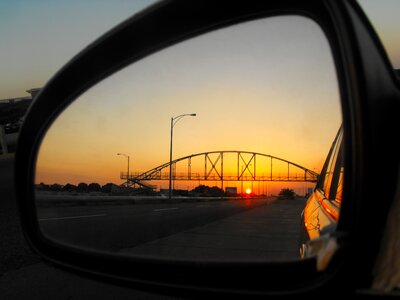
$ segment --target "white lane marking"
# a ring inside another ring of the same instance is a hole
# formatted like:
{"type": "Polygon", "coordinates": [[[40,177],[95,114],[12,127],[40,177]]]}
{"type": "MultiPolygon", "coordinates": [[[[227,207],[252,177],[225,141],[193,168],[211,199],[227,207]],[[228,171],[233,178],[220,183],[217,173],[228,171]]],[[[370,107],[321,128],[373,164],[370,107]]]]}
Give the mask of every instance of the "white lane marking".
{"type": "Polygon", "coordinates": [[[63,217],[51,218],[47,218],[39,219],[39,221],[48,221],[57,220],[74,219],[82,218],[99,217],[106,216],[106,214],[96,214],[94,215],[87,215],[77,216],[63,217]]]}
{"type": "Polygon", "coordinates": [[[154,211],[164,211],[171,210],[175,210],[180,209],[176,207],[175,208],[171,208],[157,209],[152,210],[154,211]]]}

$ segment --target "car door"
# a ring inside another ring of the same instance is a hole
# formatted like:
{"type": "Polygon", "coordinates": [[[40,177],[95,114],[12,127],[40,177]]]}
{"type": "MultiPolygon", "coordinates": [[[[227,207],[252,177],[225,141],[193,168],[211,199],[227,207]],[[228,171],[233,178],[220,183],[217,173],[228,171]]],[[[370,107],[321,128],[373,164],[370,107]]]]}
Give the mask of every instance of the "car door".
{"type": "Polygon", "coordinates": [[[340,208],[342,199],[344,167],[343,150],[343,132],[341,128],[335,138],[326,160],[314,192],[310,195],[302,215],[302,241],[300,241],[300,253],[303,258],[314,255],[316,249],[312,250],[307,241],[318,239],[322,235],[331,233],[335,230],[339,216],[340,208]]]}

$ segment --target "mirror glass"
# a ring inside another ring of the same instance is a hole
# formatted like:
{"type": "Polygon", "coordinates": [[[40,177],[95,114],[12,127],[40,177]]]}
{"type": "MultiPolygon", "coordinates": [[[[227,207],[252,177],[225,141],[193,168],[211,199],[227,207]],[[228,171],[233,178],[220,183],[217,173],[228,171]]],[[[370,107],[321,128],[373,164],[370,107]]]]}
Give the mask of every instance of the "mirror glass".
{"type": "Polygon", "coordinates": [[[317,238],[325,226],[334,224],[335,220],[327,217],[324,224],[316,224],[323,214],[321,202],[335,204],[324,192],[322,183],[319,193],[322,198],[315,198],[317,181],[342,122],[338,82],[330,46],[321,28],[312,20],[299,16],[281,16],[251,21],[214,31],[174,45],[147,57],[112,75],[83,94],[61,113],[44,136],[37,159],[35,181],[37,216],[41,229],[46,237],[66,245],[130,256],[199,261],[284,261],[301,259],[300,250],[309,237],[317,238]],[[314,219],[313,228],[302,217],[307,205],[311,208],[307,215],[314,219]]]}

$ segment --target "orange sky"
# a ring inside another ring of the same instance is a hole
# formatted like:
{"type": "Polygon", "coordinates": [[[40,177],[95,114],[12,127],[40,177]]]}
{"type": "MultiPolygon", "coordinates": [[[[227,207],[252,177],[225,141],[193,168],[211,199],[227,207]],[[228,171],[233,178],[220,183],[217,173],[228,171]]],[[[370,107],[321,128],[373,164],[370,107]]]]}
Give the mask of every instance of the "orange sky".
{"type": "Polygon", "coordinates": [[[122,183],[119,177],[120,171],[126,171],[127,161],[125,157],[115,155],[120,152],[130,155],[130,168],[132,172],[144,171],[169,161],[170,118],[184,113],[196,113],[197,117],[184,117],[174,128],[173,159],[195,153],[224,150],[238,150],[264,153],[292,161],[312,170],[320,170],[335,135],[341,123],[341,115],[336,75],[328,43],[318,26],[308,19],[293,16],[272,18],[250,22],[210,33],[171,47],[135,63],[98,84],[81,96],[61,114],[46,134],[39,152],[36,173],[36,182],[61,183],[98,182],[102,184],[109,182],[122,183]]]}

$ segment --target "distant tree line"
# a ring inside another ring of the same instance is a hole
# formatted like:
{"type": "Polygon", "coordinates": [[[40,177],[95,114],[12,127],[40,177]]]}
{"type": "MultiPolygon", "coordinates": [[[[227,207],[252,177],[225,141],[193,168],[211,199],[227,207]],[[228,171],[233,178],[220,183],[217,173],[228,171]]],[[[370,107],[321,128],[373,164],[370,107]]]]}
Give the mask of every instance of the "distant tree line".
{"type": "MultiPolygon", "coordinates": [[[[120,193],[125,194],[125,193],[153,195],[160,193],[151,190],[139,188],[120,186],[113,183],[108,183],[104,185],[101,185],[97,183],[91,183],[89,184],[82,182],[76,185],[69,183],[63,185],[55,183],[56,184],[48,184],[42,183],[36,185],[36,191],[62,192],[83,193],[120,193]]],[[[191,190],[174,190],[174,195],[186,196],[217,197],[225,195],[224,191],[220,188],[215,186],[211,187],[204,185],[200,185],[191,190]]]]}
{"type": "MultiPolygon", "coordinates": [[[[36,184],[36,190],[40,191],[59,192],[84,193],[96,193],[119,194],[123,195],[127,194],[154,195],[158,195],[161,193],[152,190],[140,188],[122,186],[112,183],[107,183],[103,185],[94,182],[89,184],[82,182],[76,185],[69,183],[63,185],[55,183],[56,184],[47,184],[43,183],[36,184]]],[[[227,195],[224,190],[216,186],[200,185],[191,190],[174,190],[174,196],[206,197],[235,196],[238,195],[227,195]]],[[[296,194],[293,189],[283,188],[277,196],[281,199],[292,199],[296,197],[296,194]]],[[[160,192],[167,192],[167,190],[165,189],[160,192]]]]}
{"type": "Polygon", "coordinates": [[[91,183],[89,184],[82,182],[77,185],[72,184],[68,183],[64,185],[58,184],[47,184],[41,183],[36,185],[36,189],[41,191],[62,192],[77,192],[82,193],[95,192],[110,193],[114,191],[120,190],[123,188],[113,183],[108,183],[102,186],[97,183],[91,183]]]}
{"type": "Polygon", "coordinates": [[[281,199],[291,199],[295,198],[296,194],[293,189],[286,188],[282,188],[278,195],[278,197],[281,199]]]}
{"type": "Polygon", "coordinates": [[[220,188],[216,186],[211,187],[204,185],[200,185],[198,186],[189,192],[189,194],[195,196],[211,197],[215,197],[224,196],[225,195],[224,191],[220,188]]]}

